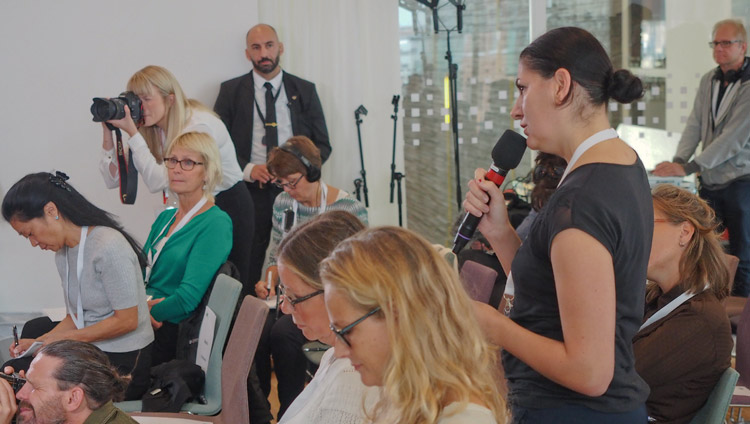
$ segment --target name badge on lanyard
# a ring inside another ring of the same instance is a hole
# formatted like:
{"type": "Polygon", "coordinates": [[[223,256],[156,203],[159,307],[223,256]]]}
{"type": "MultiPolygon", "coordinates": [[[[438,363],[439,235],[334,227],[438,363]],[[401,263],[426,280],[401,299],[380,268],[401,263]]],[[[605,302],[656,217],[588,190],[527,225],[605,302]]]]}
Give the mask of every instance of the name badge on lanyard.
{"type": "MultiPolygon", "coordinates": [[[[186,225],[195,214],[204,206],[207,201],[207,197],[202,197],[196,204],[179,222],[172,233],[173,235],[186,225]]],[[[145,283],[148,284],[153,267],[164,248],[162,245],[162,248],[157,250],[155,255],[152,255],[151,248],[147,253],[147,263],[145,277],[145,283]]],[[[154,241],[160,238],[173,222],[171,218],[159,233],[154,239],[154,241]]]]}
{"type": "Polygon", "coordinates": [[[81,295],[81,288],[82,284],[81,277],[84,263],[83,265],[85,244],[88,232],[88,226],[83,226],[81,229],[80,242],[78,247],[77,264],[76,268],[78,287],[76,312],[75,310],[74,312],[69,300],[69,290],[70,286],[69,279],[69,271],[68,250],[66,247],[66,256],[65,260],[66,264],[66,282],[65,291],[66,295],[65,299],[66,303],[66,308],[74,323],[77,329],[81,329],[84,328],[84,318],[81,295]]]}

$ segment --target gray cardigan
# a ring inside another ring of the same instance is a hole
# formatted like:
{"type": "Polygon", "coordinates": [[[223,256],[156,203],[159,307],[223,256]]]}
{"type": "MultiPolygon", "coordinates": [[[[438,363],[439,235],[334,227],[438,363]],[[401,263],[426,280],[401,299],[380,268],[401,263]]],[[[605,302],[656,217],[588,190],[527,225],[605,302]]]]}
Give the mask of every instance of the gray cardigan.
{"type": "Polygon", "coordinates": [[[713,69],[702,77],[692,110],[681,138],[674,158],[675,162],[685,164],[686,174],[700,171],[703,187],[710,189],[718,189],[724,187],[734,180],[750,174],[750,65],[742,71],[741,79],[727,89],[721,104],[726,106],[721,108],[714,125],[711,111],[712,99],[715,84],[714,75],[717,70],[713,69]],[[693,161],[688,162],[695,152],[698,145],[702,140],[702,152],[694,157],[693,161]]]}
{"type": "MultiPolygon", "coordinates": [[[[115,338],[97,341],[93,343],[103,351],[112,353],[127,352],[143,348],[154,340],[154,336],[150,321],[141,269],[134,251],[126,240],[118,231],[108,227],[97,226],[90,231],[85,243],[80,288],[85,327],[95,324],[113,315],[115,310],[120,310],[138,306],[138,326],[135,330],[115,338]]],[[[67,300],[66,304],[75,312],[78,304],[79,283],[77,276],[77,260],[80,244],[72,248],[62,248],[56,254],[55,261],[61,278],[63,293],[67,300]],[[66,294],[66,270],[69,266],[69,286],[66,294]],[[66,256],[68,264],[66,268],[66,256]]]]}

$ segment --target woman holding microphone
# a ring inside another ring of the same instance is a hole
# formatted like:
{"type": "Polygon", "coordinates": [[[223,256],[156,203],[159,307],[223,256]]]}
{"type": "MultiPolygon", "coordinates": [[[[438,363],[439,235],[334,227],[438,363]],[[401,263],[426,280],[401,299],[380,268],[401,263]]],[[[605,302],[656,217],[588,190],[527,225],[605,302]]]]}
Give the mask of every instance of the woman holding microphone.
{"type": "Polygon", "coordinates": [[[588,31],[567,26],[546,32],[521,52],[516,83],[519,93],[511,115],[521,123],[530,148],[563,157],[568,164],[558,187],[532,225],[527,239],[522,244],[509,222],[501,190],[484,178],[485,170],[477,169],[464,205],[467,211],[482,218],[478,227],[491,244],[507,273],[512,270],[515,283],[515,304],[508,317],[490,307],[477,306],[479,317],[486,334],[503,349],[503,361],[510,392],[509,399],[514,423],[646,423],[647,384],[636,373],[632,342],[643,318],[643,300],[653,224],[653,209],[645,170],[636,153],[611,128],[606,111],[610,100],[629,103],[642,96],[642,82],[626,70],[615,70],[601,45],[588,31]]]}
{"type": "MultiPolygon", "coordinates": [[[[248,279],[254,224],[252,199],[242,179],[242,173],[237,161],[234,145],[224,124],[213,112],[196,100],[187,98],[175,77],[166,68],[150,65],[135,73],[128,82],[127,90],[135,93],[141,99],[144,121],[139,128],[132,119],[129,110],[125,110],[125,118],[107,122],[127,132],[130,137],[126,144],[133,154],[133,163],[151,192],[166,190],[169,184],[167,170],[163,165],[165,152],[170,144],[178,135],[188,132],[199,132],[208,134],[214,140],[219,150],[222,174],[213,191],[216,204],[232,218],[234,244],[229,258],[239,269],[243,286],[243,295],[250,294],[252,286],[248,279]]],[[[103,147],[104,153],[100,163],[100,170],[108,188],[114,189],[119,186],[118,168],[111,131],[103,124],[104,134],[103,147]]]]}

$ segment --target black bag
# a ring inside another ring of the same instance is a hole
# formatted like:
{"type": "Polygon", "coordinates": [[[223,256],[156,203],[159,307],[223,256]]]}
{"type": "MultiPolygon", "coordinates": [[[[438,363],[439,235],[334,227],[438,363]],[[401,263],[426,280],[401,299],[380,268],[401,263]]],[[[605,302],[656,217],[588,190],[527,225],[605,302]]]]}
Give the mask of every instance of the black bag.
{"type": "Polygon", "coordinates": [[[200,399],[205,379],[205,375],[202,369],[191,361],[176,359],[151,368],[152,386],[142,398],[144,412],[179,412],[184,403],[200,399]]]}

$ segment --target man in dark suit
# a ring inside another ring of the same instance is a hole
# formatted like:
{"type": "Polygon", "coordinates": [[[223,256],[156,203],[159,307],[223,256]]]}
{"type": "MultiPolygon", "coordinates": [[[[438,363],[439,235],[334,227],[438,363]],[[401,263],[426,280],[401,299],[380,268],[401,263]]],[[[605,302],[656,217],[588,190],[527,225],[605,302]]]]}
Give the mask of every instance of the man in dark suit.
{"type": "Polygon", "coordinates": [[[324,162],[332,152],[322,107],[314,84],[286,72],[280,68],[279,62],[284,50],[273,27],[259,23],[247,32],[246,58],[254,65],[251,73],[223,82],[214,109],[227,126],[236,148],[238,160],[255,205],[255,231],[250,269],[250,281],[259,281],[272,226],[272,208],[275,197],[281,190],[271,184],[273,177],[266,168],[266,157],[272,148],[282,144],[292,135],[304,135],[310,138],[319,149],[324,162]]]}

